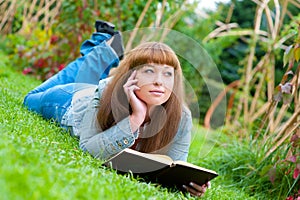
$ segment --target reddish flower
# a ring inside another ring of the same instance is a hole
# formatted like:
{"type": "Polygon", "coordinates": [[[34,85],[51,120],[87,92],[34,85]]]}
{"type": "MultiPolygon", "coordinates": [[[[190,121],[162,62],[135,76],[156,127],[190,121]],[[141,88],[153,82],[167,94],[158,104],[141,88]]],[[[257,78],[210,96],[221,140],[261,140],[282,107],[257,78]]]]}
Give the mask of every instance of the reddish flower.
{"type": "Polygon", "coordinates": [[[63,68],[64,70],[65,64],[61,64],[58,66],[58,70],[61,71],[63,68]]]}
{"type": "Polygon", "coordinates": [[[42,68],[46,66],[46,60],[42,58],[38,59],[34,64],[34,66],[38,68],[42,68]]]}
{"type": "Polygon", "coordinates": [[[294,155],[291,156],[287,159],[291,162],[296,163],[297,159],[298,158],[294,155]]]}
{"type": "Polygon", "coordinates": [[[32,68],[28,67],[29,68],[26,68],[21,72],[25,75],[33,72],[32,68]]]}
{"type": "Polygon", "coordinates": [[[50,71],[50,72],[47,73],[44,79],[46,80],[52,77],[55,73],[50,71]]]}
{"type": "Polygon", "coordinates": [[[79,33],[77,36],[77,40],[80,44],[82,40],[82,37],[79,33]]]}
{"type": "Polygon", "coordinates": [[[50,39],[50,44],[55,44],[59,39],[59,37],[55,35],[52,35],[50,39]]]}
{"type": "Polygon", "coordinates": [[[293,176],[294,179],[297,179],[300,173],[300,171],[297,167],[294,171],[293,176]]]}
{"type": "Polygon", "coordinates": [[[51,67],[49,72],[53,74],[56,72],[54,67],[51,67]]]}

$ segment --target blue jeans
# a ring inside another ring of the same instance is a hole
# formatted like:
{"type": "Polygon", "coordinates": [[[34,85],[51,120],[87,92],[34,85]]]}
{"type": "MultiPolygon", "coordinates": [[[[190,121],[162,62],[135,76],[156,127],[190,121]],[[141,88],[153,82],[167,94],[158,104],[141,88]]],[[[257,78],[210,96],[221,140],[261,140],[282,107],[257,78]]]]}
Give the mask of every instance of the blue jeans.
{"type": "Polygon", "coordinates": [[[28,109],[41,115],[46,119],[53,119],[60,124],[63,116],[71,104],[72,98],[75,92],[98,84],[99,80],[107,77],[110,69],[118,65],[119,61],[118,57],[111,47],[107,45],[106,40],[110,39],[111,35],[103,33],[94,33],[91,39],[84,42],[81,47],[80,51],[82,56],[69,64],[61,71],[28,93],[24,99],[23,105],[28,108],[28,109]]]}

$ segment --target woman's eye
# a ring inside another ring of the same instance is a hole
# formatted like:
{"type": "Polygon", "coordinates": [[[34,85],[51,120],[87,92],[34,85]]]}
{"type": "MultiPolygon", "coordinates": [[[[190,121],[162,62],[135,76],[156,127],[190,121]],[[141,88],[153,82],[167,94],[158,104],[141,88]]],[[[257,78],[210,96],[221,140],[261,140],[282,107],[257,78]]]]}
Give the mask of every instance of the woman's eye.
{"type": "Polygon", "coordinates": [[[153,73],[155,72],[151,69],[147,69],[143,72],[148,73],[153,73]]]}
{"type": "Polygon", "coordinates": [[[165,76],[171,77],[172,75],[173,77],[173,73],[171,72],[165,72],[165,76]]]}

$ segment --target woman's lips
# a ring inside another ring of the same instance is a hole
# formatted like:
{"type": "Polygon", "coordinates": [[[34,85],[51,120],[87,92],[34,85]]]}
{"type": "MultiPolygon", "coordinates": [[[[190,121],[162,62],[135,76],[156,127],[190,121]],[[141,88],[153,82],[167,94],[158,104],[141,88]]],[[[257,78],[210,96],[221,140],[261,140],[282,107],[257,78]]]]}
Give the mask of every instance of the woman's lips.
{"type": "Polygon", "coordinates": [[[152,91],[148,91],[153,95],[158,96],[162,96],[164,93],[164,91],[158,90],[150,90],[152,91]]]}

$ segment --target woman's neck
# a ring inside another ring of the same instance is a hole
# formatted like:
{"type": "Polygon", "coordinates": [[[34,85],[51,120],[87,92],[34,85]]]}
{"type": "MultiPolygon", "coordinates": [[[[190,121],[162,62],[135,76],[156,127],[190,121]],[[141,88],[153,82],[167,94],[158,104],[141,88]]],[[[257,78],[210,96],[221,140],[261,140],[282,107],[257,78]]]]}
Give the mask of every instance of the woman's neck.
{"type": "Polygon", "coordinates": [[[156,106],[157,105],[147,105],[147,111],[145,119],[142,125],[149,123],[151,120],[150,115],[153,110],[156,106]]]}

